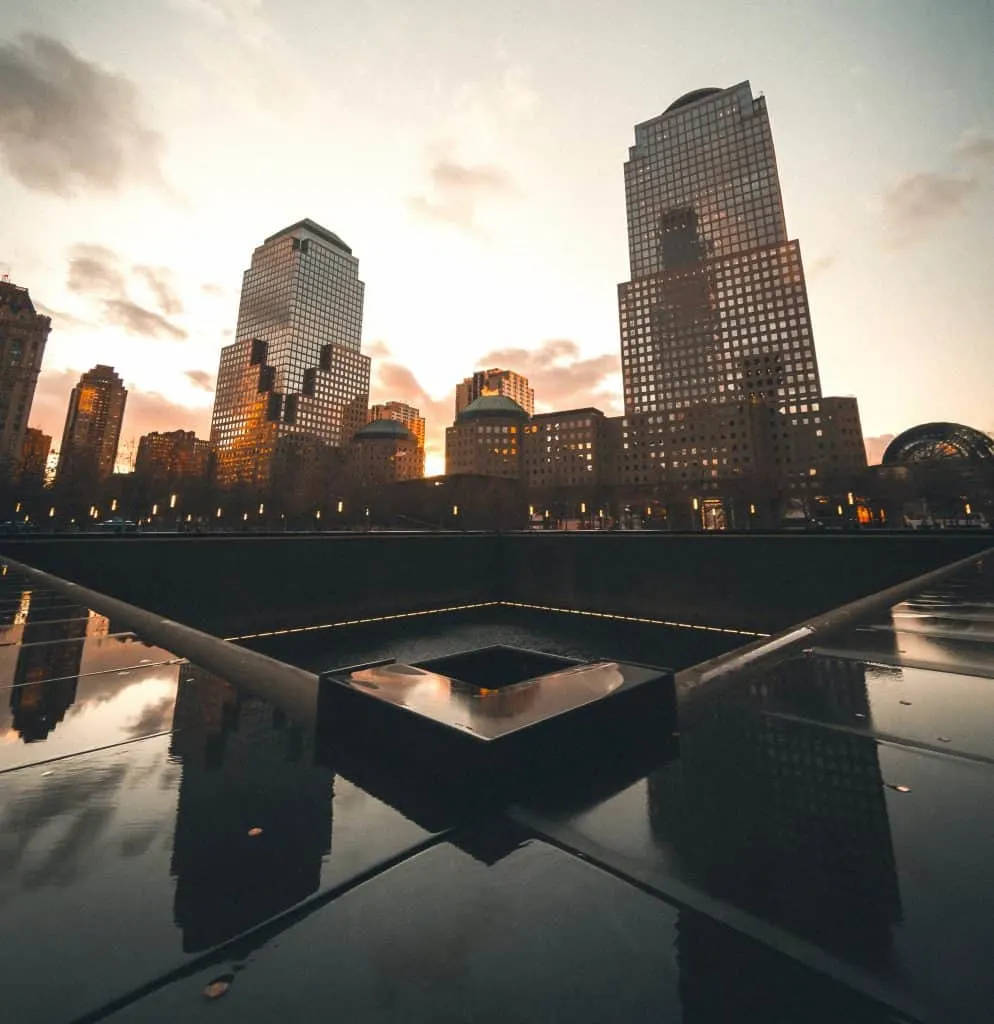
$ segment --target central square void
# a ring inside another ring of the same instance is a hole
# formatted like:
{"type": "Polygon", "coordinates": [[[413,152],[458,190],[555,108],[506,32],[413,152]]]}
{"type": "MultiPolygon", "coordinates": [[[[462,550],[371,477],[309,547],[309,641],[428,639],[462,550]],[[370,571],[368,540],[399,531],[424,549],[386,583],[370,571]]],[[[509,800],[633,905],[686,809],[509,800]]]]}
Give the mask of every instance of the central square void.
{"type": "Polygon", "coordinates": [[[415,662],[414,666],[470,685],[489,690],[497,689],[580,664],[580,660],[499,644],[441,657],[415,662]]]}

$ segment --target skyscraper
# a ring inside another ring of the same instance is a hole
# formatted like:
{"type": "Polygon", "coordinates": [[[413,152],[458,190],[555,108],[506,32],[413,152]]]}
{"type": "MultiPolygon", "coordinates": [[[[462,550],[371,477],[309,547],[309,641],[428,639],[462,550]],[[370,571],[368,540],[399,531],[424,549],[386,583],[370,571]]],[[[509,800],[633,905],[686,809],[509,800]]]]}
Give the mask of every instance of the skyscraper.
{"type": "Polygon", "coordinates": [[[619,479],[627,483],[676,485],[683,490],[722,490],[731,479],[743,484],[736,492],[749,508],[759,489],[808,491],[822,487],[822,479],[865,467],[855,398],[822,399],[799,244],[788,238],[765,98],[753,96],[748,81],[726,89],[698,89],[679,98],[657,117],[637,125],[625,172],[631,279],[618,287],[625,415],[618,426],[619,479]]]}
{"type": "Polygon", "coordinates": [[[79,382],[71,392],[58,463],[57,477],[60,483],[71,477],[105,478],[113,472],[117,453],[127,393],[122,381],[112,367],[99,364],[82,375],[79,382]]]}
{"type": "Polygon", "coordinates": [[[698,89],[677,99],[662,115],[638,125],[624,172],[632,280],[618,286],[626,415],[664,411],[672,420],[681,409],[751,399],[768,401],[779,410],[795,415],[817,412],[821,393],[798,241],[788,240],[772,138],[764,97],[753,98],[748,81],[727,89],[698,89]]]}
{"type": "Polygon", "coordinates": [[[253,253],[251,266],[244,274],[235,341],[221,350],[210,441],[217,449],[219,483],[268,484],[277,452],[295,448],[277,444],[282,438],[308,436],[335,448],[344,445],[366,420],[371,360],[360,352],[364,284],[358,278],[358,261],[341,238],[310,220],[302,220],[268,237],[253,253]]]}
{"type": "Polygon", "coordinates": [[[51,324],[50,318],[37,313],[26,288],[18,287],[4,278],[0,283],[0,471],[11,472],[20,460],[26,427],[44,351],[51,324]]]}
{"type": "Polygon", "coordinates": [[[473,401],[482,396],[491,395],[499,395],[512,399],[530,415],[534,414],[534,391],[526,377],[513,371],[494,368],[475,372],[457,385],[455,411],[456,416],[473,401]]]}

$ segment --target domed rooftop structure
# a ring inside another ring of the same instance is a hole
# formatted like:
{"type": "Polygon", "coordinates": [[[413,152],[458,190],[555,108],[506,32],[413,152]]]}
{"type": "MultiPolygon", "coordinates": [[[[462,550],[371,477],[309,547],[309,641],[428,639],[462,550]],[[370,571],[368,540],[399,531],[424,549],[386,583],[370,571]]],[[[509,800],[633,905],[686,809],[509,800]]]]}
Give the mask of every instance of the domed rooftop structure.
{"type": "Polygon", "coordinates": [[[358,440],[392,439],[397,440],[414,440],[413,436],[406,426],[399,421],[392,419],[377,419],[367,424],[355,433],[353,439],[358,440]]]}
{"type": "Polygon", "coordinates": [[[459,412],[457,420],[461,421],[482,418],[513,418],[528,419],[528,413],[514,400],[502,395],[483,395],[476,399],[459,412]]]}
{"type": "Polygon", "coordinates": [[[886,466],[904,465],[955,459],[983,465],[994,465],[994,440],[980,431],[965,425],[945,422],[936,422],[918,425],[903,432],[892,440],[883,455],[882,464],[886,466]]]}
{"type": "Polygon", "coordinates": [[[696,102],[707,97],[724,91],[723,89],[714,87],[707,87],[705,88],[699,88],[686,93],[669,105],[663,113],[667,113],[696,102]]]}

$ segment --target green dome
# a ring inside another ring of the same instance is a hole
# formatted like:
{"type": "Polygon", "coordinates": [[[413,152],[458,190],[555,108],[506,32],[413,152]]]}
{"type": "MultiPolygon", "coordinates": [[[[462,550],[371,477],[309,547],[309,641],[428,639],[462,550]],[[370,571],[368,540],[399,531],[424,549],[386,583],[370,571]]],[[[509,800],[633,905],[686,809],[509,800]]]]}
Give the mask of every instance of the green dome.
{"type": "Polygon", "coordinates": [[[483,395],[466,406],[457,416],[458,420],[482,418],[509,418],[528,419],[528,414],[517,402],[505,396],[497,395],[483,395]]]}
{"type": "Polygon", "coordinates": [[[377,419],[367,424],[354,434],[354,440],[377,439],[412,440],[413,436],[405,425],[395,419],[377,419]]]}

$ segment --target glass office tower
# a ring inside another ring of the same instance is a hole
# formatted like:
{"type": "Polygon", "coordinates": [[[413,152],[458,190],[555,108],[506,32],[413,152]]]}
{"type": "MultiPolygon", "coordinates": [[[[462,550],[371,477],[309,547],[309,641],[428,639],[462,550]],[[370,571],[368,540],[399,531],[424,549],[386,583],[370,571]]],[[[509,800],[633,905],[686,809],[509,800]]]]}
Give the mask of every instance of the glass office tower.
{"type": "Polygon", "coordinates": [[[341,238],[310,220],[302,220],[267,238],[253,253],[252,264],[244,274],[235,342],[222,348],[210,439],[216,449],[218,479],[223,485],[269,483],[277,454],[315,443],[341,448],[366,421],[371,360],[360,352],[364,284],[358,278],[358,261],[341,238]]]}
{"type": "Polygon", "coordinates": [[[638,125],[624,173],[632,280],[618,287],[626,415],[664,412],[666,420],[677,420],[682,409],[750,400],[762,401],[787,414],[817,413],[821,394],[799,245],[788,239],[771,132],[764,97],[754,98],[748,81],[727,89],[699,89],[676,100],[662,115],[638,125]]]}

